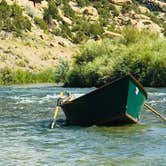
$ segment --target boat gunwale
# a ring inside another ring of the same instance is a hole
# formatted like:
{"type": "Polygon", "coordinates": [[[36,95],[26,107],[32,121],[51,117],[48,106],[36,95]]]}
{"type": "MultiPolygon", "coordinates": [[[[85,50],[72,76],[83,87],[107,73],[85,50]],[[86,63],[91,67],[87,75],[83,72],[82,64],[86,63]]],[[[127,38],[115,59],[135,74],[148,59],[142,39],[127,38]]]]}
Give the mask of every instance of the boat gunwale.
{"type": "Polygon", "coordinates": [[[67,102],[61,104],[60,106],[64,107],[63,106],[63,105],[67,105],[72,103],[76,101],[81,99],[82,98],[83,98],[88,95],[96,93],[96,91],[97,91],[109,86],[110,85],[115,83],[119,81],[120,80],[127,78],[130,78],[141,90],[144,94],[147,100],[147,93],[142,84],[131,74],[127,74],[126,76],[116,79],[103,85],[98,88],[83,95],[79,97],[69,101],[65,101],[67,102]]]}
{"type": "Polygon", "coordinates": [[[125,114],[126,118],[127,117],[135,123],[138,123],[138,120],[131,116],[130,114],[126,113],[125,114]]]}

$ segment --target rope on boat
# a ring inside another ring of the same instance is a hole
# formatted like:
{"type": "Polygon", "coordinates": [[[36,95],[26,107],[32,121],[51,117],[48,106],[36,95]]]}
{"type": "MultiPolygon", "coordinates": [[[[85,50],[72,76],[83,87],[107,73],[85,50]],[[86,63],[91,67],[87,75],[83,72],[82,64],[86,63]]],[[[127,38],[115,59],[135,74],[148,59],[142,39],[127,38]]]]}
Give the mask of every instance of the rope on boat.
{"type": "Polygon", "coordinates": [[[51,129],[53,129],[55,125],[56,119],[57,116],[60,109],[60,105],[59,107],[60,103],[60,101],[63,96],[63,92],[60,92],[59,96],[57,100],[57,104],[55,108],[53,119],[51,126],[51,129]]]}
{"type": "Polygon", "coordinates": [[[164,121],[166,122],[166,118],[164,117],[157,111],[146,103],[144,103],[144,106],[148,109],[159,117],[164,121]]]}

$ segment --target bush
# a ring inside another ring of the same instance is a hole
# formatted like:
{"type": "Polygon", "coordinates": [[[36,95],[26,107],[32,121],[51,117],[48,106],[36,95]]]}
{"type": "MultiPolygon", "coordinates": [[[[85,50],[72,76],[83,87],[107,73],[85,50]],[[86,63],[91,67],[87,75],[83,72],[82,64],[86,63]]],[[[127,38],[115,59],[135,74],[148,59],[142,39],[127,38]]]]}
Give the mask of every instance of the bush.
{"type": "Polygon", "coordinates": [[[80,19],[74,27],[73,27],[72,31],[75,32],[80,32],[86,36],[92,39],[95,39],[99,37],[97,36],[100,36],[104,31],[102,26],[98,23],[97,22],[93,23],[89,23],[89,22],[85,20],[86,21],[80,21],[80,19]]]}
{"type": "Polygon", "coordinates": [[[4,68],[0,70],[0,85],[5,85],[18,84],[35,83],[50,83],[55,82],[55,71],[51,69],[46,69],[37,73],[32,72],[28,71],[21,70],[19,69],[15,71],[9,68],[4,68]]]}
{"type": "Polygon", "coordinates": [[[163,33],[166,38],[166,23],[164,23],[163,26],[164,30],[163,28],[163,33]]]}
{"type": "Polygon", "coordinates": [[[130,12],[132,10],[133,10],[137,13],[140,13],[140,11],[138,7],[138,4],[137,3],[133,3],[127,4],[129,3],[124,3],[122,6],[121,13],[122,11],[122,15],[123,14],[130,12]]]}
{"type": "Polygon", "coordinates": [[[12,83],[13,81],[13,74],[11,69],[7,67],[6,67],[2,69],[0,69],[0,84],[3,85],[7,85],[12,83]]]}
{"type": "Polygon", "coordinates": [[[78,4],[79,7],[84,7],[88,5],[89,5],[89,1],[87,0],[76,0],[78,4]]]}
{"type": "Polygon", "coordinates": [[[111,14],[110,9],[111,11],[111,6],[110,2],[109,2],[106,0],[102,1],[99,1],[101,2],[97,1],[93,2],[93,5],[97,10],[100,16],[100,20],[103,24],[104,26],[107,25],[108,22],[111,17],[111,14]]]}
{"type": "Polygon", "coordinates": [[[0,3],[0,20],[2,29],[6,31],[13,31],[18,34],[18,35],[22,33],[22,31],[27,30],[31,30],[31,24],[28,18],[24,16],[23,17],[23,12],[22,8],[20,8],[15,2],[13,5],[9,6],[6,2],[7,1],[3,0],[0,3]]]}
{"type": "Polygon", "coordinates": [[[114,5],[110,3],[110,8],[111,12],[113,15],[114,16],[118,16],[119,15],[119,11],[117,9],[114,5]]]}
{"type": "Polygon", "coordinates": [[[127,26],[129,27],[126,27],[124,28],[122,33],[124,37],[124,39],[122,39],[122,42],[126,45],[136,43],[139,41],[143,40],[144,35],[146,37],[145,40],[147,39],[151,39],[154,40],[158,38],[158,34],[156,33],[149,32],[148,30],[144,30],[140,31],[133,27],[127,26]]]}
{"type": "Polygon", "coordinates": [[[83,42],[88,39],[86,35],[81,31],[77,31],[73,36],[72,38],[72,42],[76,44],[82,43],[83,42]]]}
{"type": "Polygon", "coordinates": [[[60,82],[64,82],[66,74],[69,69],[69,64],[67,60],[61,59],[60,59],[55,71],[55,82],[59,83],[60,82]]]}
{"type": "Polygon", "coordinates": [[[61,36],[70,40],[71,40],[72,36],[71,30],[70,29],[66,23],[64,23],[60,25],[60,30],[61,28],[60,34],[61,36]]]}
{"type": "Polygon", "coordinates": [[[98,86],[103,84],[109,81],[123,76],[129,73],[133,74],[136,78],[140,80],[145,86],[166,86],[166,77],[165,73],[166,69],[166,49],[165,44],[166,40],[165,38],[161,38],[155,34],[145,31],[135,31],[133,35],[133,29],[128,28],[125,33],[126,34],[124,39],[108,39],[101,42],[89,42],[81,47],[79,55],[75,56],[73,65],[70,69],[66,75],[66,84],[73,86],[98,86]]]}
{"type": "Polygon", "coordinates": [[[49,24],[52,24],[52,19],[55,19],[60,20],[61,19],[59,15],[56,2],[53,0],[49,0],[48,3],[48,8],[45,8],[44,11],[43,19],[49,24]]]}
{"type": "Polygon", "coordinates": [[[63,7],[64,16],[68,17],[68,18],[72,19],[76,18],[75,12],[73,10],[68,3],[65,3],[63,7]]]}
{"type": "Polygon", "coordinates": [[[5,0],[2,0],[0,3],[0,20],[4,21],[4,22],[10,17],[11,13],[11,8],[10,7],[5,0]]]}
{"type": "Polygon", "coordinates": [[[37,17],[35,17],[34,20],[35,24],[39,26],[41,29],[46,30],[48,29],[46,22],[42,19],[37,17]]]}

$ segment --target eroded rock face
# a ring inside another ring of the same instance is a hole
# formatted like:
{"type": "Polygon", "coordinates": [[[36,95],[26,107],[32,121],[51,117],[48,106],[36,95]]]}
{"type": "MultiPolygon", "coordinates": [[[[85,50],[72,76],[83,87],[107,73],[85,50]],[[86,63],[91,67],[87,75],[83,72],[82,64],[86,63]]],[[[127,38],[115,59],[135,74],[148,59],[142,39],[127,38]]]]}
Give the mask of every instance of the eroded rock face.
{"type": "Polygon", "coordinates": [[[141,14],[145,14],[150,12],[149,9],[143,6],[139,6],[139,9],[141,14]]]}
{"type": "MultiPolygon", "coordinates": [[[[165,18],[166,8],[166,0],[135,0],[140,3],[138,3],[139,13],[134,10],[134,9],[125,13],[122,14],[121,11],[123,4],[129,5],[134,2],[131,0],[109,0],[118,10],[119,13],[115,16],[109,19],[110,23],[113,22],[113,25],[115,22],[115,26],[122,28],[125,26],[129,25],[133,25],[141,29],[145,28],[149,29],[153,31],[162,32],[162,26],[154,23],[157,21],[152,20],[149,15],[151,14],[151,11],[159,11],[157,16],[155,18],[159,18],[161,22],[166,22],[166,16],[165,18]]],[[[28,19],[33,20],[32,18],[36,17],[43,18],[43,14],[44,8],[48,8],[48,1],[46,0],[5,0],[10,4],[16,2],[17,4],[25,9],[24,12],[27,16],[31,16],[28,19]],[[34,1],[37,2],[35,7],[34,5],[34,1]]],[[[99,20],[100,16],[98,12],[98,9],[92,6],[80,7],[77,2],[76,0],[70,0],[69,3],[70,7],[72,8],[76,15],[80,17],[80,19],[85,19],[91,23],[101,21],[99,20]]],[[[58,7],[59,14],[63,21],[64,22],[68,24],[68,26],[72,27],[75,23],[74,19],[70,18],[64,16],[64,12],[62,8],[58,7]]],[[[55,19],[52,19],[52,25],[55,27],[59,27],[60,23],[61,22],[55,19]]],[[[34,27],[36,25],[32,23],[34,27]]],[[[113,34],[109,34],[110,36],[113,34]]],[[[109,27],[109,22],[108,25],[109,27]]]]}
{"type": "Polygon", "coordinates": [[[14,4],[12,3],[17,3],[17,4],[25,9],[25,13],[30,16],[33,17],[38,17],[42,18],[43,16],[43,11],[45,10],[42,10],[48,6],[48,2],[45,0],[33,0],[35,1],[31,0],[6,0],[6,2],[10,5],[14,4]],[[36,2],[35,7],[34,5],[34,1],[36,2]]]}
{"type": "Polygon", "coordinates": [[[116,37],[124,38],[123,37],[121,34],[110,31],[105,30],[104,35],[106,35],[106,36],[111,38],[116,37]]]}
{"type": "Polygon", "coordinates": [[[166,12],[166,1],[158,0],[137,0],[140,2],[146,6],[146,7],[152,11],[162,11],[166,12]]]}
{"type": "Polygon", "coordinates": [[[132,22],[135,27],[140,30],[143,29],[147,29],[151,31],[152,32],[156,32],[160,34],[162,30],[162,28],[158,25],[154,23],[150,20],[146,20],[143,19],[135,21],[133,19],[133,22],[132,22]]]}
{"type": "Polygon", "coordinates": [[[114,4],[121,5],[125,3],[132,3],[132,0],[110,0],[110,2],[112,2],[114,4]]]}
{"type": "Polygon", "coordinates": [[[91,7],[86,7],[82,9],[84,10],[82,10],[84,15],[88,17],[89,21],[96,21],[100,18],[99,17],[97,10],[93,7],[89,6],[91,7]]]}

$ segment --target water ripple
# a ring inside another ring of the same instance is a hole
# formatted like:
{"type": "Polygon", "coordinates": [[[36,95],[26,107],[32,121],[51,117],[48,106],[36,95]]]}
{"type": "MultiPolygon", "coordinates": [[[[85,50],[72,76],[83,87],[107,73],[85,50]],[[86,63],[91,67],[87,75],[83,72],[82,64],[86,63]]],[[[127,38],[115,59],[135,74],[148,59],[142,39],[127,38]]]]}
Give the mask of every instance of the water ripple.
{"type": "MultiPolygon", "coordinates": [[[[61,91],[68,91],[78,96],[82,95],[94,89],[82,88],[60,88],[52,86],[44,86],[25,87],[0,87],[0,129],[1,133],[0,140],[0,146],[1,150],[0,155],[0,165],[47,165],[82,166],[106,165],[139,166],[149,165],[158,166],[165,166],[166,160],[166,151],[165,147],[166,143],[166,132],[165,123],[163,123],[156,116],[146,109],[142,113],[142,117],[139,125],[130,125],[118,127],[101,127],[93,126],[89,127],[69,126],[59,126],[54,129],[49,129],[57,97],[61,91]]],[[[147,102],[160,112],[164,117],[166,114],[165,110],[166,106],[166,89],[161,89],[147,88],[149,97],[147,102]]],[[[63,112],[59,112],[58,117],[64,119],[65,117],[63,112]]]]}

